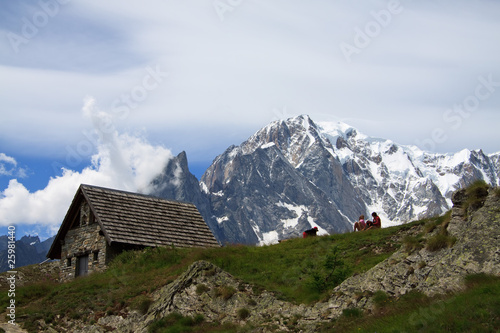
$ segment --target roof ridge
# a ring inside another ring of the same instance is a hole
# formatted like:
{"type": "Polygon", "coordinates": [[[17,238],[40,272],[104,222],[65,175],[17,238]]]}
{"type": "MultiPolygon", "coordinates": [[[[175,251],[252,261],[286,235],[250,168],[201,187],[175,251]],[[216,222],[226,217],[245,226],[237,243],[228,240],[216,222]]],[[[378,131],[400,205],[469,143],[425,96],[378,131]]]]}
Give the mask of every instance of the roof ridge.
{"type": "Polygon", "coordinates": [[[82,183],[80,186],[81,189],[89,188],[92,189],[97,189],[102,190],[106,192],[110,192],[119,193],[127,195],[131,195],[133,196],[159,200],[167,202],[176,203],[186,204],[191,206],[192,204],[194,207],[194,204],[190,202],[180,200],[168,199],[148,194],[145,194],[141,193],[122,190],[110,188],[82,183]]]}

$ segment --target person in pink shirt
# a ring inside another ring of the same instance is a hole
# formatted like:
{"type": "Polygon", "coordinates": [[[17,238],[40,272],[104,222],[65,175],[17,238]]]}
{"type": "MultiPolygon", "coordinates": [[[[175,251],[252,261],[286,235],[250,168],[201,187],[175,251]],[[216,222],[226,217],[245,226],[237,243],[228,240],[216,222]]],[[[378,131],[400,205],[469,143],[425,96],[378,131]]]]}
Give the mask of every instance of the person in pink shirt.
{"type": "Polygon", "coordinates": [[[362,215],[359,217],[359,221],[354,223],[354,231],[362,231],[366,229],[366,224],[364,220],[364,215],[362,215]]]}

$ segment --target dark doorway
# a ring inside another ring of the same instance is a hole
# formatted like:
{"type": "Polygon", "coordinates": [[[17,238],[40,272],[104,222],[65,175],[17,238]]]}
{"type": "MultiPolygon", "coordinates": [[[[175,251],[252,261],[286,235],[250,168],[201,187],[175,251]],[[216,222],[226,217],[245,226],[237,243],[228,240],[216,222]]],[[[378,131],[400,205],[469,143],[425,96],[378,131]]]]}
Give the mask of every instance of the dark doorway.
{"type": "Polygon", "coordinates": [[[76,276],[86,276],[88,273],[88,263],[89,259],[88,255],[83,255],[85,256],[81,256],[77,257],[76,274],[76,276]]]}

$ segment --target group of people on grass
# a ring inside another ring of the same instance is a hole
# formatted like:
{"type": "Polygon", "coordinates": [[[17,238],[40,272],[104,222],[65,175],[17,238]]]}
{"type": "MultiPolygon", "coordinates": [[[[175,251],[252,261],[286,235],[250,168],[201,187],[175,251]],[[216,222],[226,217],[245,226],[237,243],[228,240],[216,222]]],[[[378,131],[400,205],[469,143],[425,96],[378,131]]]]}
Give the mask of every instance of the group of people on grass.
{"type": "MultiPolygon", "coordinates": [[[[374,212],[370,215],[372,215],[372,220],[369,220],[365,222],[365,216],[363,215],[360,216],[358,221],[354,223],[354,232],[356,231],[360,231],[372,229],[376,229],[381,228],[381,220],[379,216],[378,216],[376,212],[374,212]]],[[[314,227],[303,232],[303,238],[311,237],[312,236],[316,236],[316,235],[318,231],[318,227],[314,227]]]]}
{"type": "Polygon", "coordinates": [[[376,229],[381,228],[381,220],[379,216],[378,216],[376,212],[373,212],[372,215],[373,219],[365,222],[365,218],[363,214],[360,216],[358,221],[354,223],[354,232],[356,231],[360,231],[372,229],[376,229]]]}

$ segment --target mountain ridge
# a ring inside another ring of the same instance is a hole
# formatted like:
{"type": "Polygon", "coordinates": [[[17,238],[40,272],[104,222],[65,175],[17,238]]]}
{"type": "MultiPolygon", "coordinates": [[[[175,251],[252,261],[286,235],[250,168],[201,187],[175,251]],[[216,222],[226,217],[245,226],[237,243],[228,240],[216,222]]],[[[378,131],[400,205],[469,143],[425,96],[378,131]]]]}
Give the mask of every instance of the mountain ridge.
{"type": "MultiPolygon", "coordinates": [[[[452,207],[451,195],[454,190],[464,187],[481,178],[494,187],[500,185],[500,153],[487,155],[481,150],[463,150],[459,152],[443,154],[425,152],[414,146],[399,145],[391,140],[371,137],[344,123],[314,122],[307,114],[292,118],[271,122],[239,145],[232,145],[214,159],[197,184],[189,170],[184,152],[180,154],[186,161],[179,170],[179,174],[191,175],[189,185],[181,181],[182,197],[195,197],[201,204],[197,206],[220,243],[264,244],[275,243],[281,239],[300,236],[303,230],[317,225],[321,234],[345,232],[352,229],[352,224],[362,214],[367,215],[375,210],[382,218],[384,227],[444,213],[452,207]]],[[[165,172],[153,181],[155,190],[151,194],[177,200],[180,195],[158,190],[166,182],[177,182],[175,173],[165,167],[165,172]]]]}
{"type": "MultiPolygon", "coordinates": [[[[15,250],[16,254],[15,259],[15,267],[19,267],[34,264],[40,263],[46,260],[46,255],[55,237],[55,236],[49,238],[41,242],[38,236],[34,236],[28,235],[29,236],[24,236],[20,239],[16,240],[15,245],[15,250]]],[[[8,236],[4,235],[0,237],[0,272],[6,272],[4,271],[12,270],[7,259],[8,257],[8,243],[9,241],[8,236]]]]}

